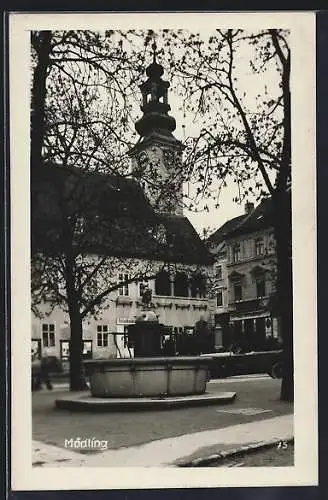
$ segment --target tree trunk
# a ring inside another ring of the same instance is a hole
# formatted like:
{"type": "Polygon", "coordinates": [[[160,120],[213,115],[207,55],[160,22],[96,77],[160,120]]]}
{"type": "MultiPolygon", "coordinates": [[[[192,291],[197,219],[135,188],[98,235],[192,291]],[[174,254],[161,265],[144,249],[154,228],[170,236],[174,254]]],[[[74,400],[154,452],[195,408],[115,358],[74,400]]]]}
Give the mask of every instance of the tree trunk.
{"type": "Polygon", "coordinates": [[[74,267],[72,258],[66,255],[66,287],[68,308],[70,320],[70,391],[77,391],[86,389],[86,384],[83,367],[83,339],[82,316],[80,311],[80,307],[77,294],[75,290],[74,267]]]}
{"type": "Polygon", "coordinates": [[[70,390],[73,391],[86,390],[86,384],[83,367],[83,359],[82,355],[83,351],[83,335],[82,322],[81,318],[79,314],[71,315],[70,313],[70,328],[71,332],[70,345],[70,390]]]}
{"type": "Polygon", "coordinates": [[[281,335],[283,343],[283,373],[281,387],[280,400],[293,402],[294,398],[294,372],[293,349],[293,301],[292,278],[291,226],[291,195],[285,193],[276,193],[273,197],[274,221],[274,228],[276,244],[277,270],[277,295],[278,309],[281,328],[281,335]]]}
{"type": "Polygon", "coordinates": [[[31,36],[33,49],[36,51],[37,62],[34,70],[31,94],[31,128],[30,132],[31,146],[30,154],[31,168],[31,172],[40,167],[42,163],[42,150],[44,137],[45,123],[45,110],[46,88],[46,81],[49,68],[51,47],[51,31],[42,31],[40,32],[32,32],[31,36]]]}

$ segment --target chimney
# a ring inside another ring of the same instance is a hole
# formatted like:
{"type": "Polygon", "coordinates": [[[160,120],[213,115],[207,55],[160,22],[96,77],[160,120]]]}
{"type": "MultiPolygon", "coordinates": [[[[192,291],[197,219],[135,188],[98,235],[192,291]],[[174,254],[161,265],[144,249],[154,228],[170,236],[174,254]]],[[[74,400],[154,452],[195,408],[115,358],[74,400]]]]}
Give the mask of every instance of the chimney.
{"type": "Polygon", "coordinates": [[[248,202],[246,202],[245,207],[245,214],[248,214],[254,210],[254,203],[248,202]]]}

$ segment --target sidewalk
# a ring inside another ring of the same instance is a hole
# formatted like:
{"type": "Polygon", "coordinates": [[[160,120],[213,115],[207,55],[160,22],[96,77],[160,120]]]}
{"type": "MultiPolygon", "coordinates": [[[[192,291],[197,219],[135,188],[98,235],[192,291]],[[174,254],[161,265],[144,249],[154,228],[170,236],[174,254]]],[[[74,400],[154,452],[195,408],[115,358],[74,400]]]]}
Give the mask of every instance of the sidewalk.
{"type": "Polygon", "coordinates": [[[135,467],[182,466],[206,457],[223,452],[227,454],[232,451],[250,446],[265,444],[276,440],[287,441],[293,438],[293,414],[289,414],[269,419],[230,426],[224,428],[182,435],[177,437],[157,440],[143,445],[103,451],[95,454],[84,455],[70,449],[63,449],[37,441],[33,441],[33,465],[52,467],[65,466],[79,467],[84,466],[105,467],[126,466],[135,467]]]}

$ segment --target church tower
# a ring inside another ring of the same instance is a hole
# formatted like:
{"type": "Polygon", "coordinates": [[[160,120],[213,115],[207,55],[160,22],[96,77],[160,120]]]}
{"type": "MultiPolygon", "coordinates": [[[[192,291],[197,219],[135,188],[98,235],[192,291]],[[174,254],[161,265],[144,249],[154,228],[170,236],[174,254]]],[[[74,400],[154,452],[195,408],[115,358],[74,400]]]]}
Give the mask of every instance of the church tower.
{"type": "Polygon", "coordinates": [[[131,159],[132,175],[138,179],[154,209],[160,213],[170,215],[182,215],[182,156],[183,146],[181,142],[174,137],[172,133],[176,127],[176,120],[168,114],[171,108],[168,102],[168,91],[170,84],[162,79],[164,68],[156,62],[156,47],[154,43],[153,48],[154,52],[153,61],[146,69],[148,79],[140,85],[142,100],[141,109],[144,115],[136,122],[135,127],[140,137],[139,141],[129,153],[131,159]]]}

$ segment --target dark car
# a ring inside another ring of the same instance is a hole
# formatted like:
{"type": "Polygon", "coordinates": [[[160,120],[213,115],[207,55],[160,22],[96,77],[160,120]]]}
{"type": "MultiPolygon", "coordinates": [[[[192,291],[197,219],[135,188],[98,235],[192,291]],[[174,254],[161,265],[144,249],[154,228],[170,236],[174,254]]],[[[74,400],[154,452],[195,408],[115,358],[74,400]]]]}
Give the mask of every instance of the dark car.
{"type": "Polygon", "coordinates": [[[281,378],[282,374],[282,350],[276,350],[272,351],[267,351],[240,353],[229,352],[217,353],[213,353],[202,355],[211,358],[209,371],[210,369],[211,378],[222,378],[237,375],[241,375],[261,373],[267,373],[273,378],[281,378]]]}

